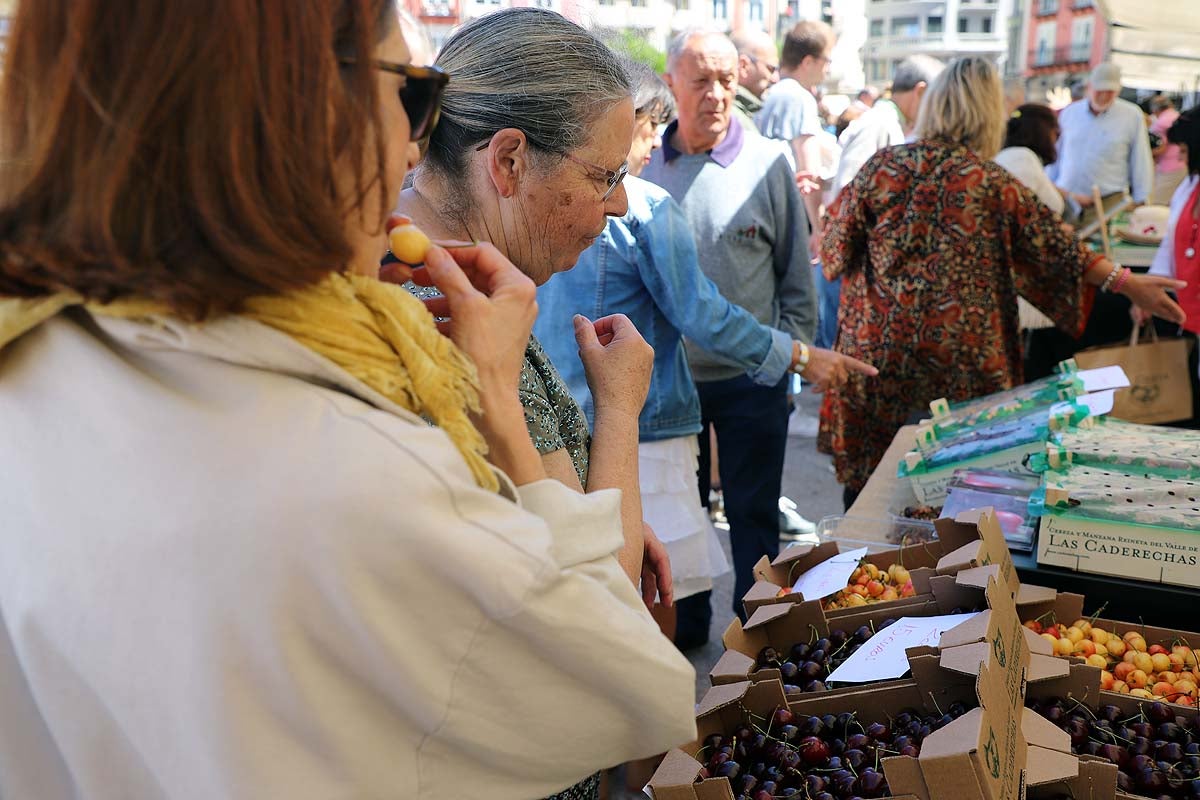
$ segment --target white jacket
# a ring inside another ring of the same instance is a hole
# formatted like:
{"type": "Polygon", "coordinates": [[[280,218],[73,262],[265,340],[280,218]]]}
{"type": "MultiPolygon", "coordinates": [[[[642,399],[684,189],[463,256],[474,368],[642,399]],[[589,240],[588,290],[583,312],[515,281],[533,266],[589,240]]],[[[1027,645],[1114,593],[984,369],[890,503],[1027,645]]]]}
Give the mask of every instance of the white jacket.
{"type": "Polygon", "coordinates": [[[324,359],[269,328],[235,317],[196,327],[164,320],[158,326],[90,316],[77,310],[53,319],[0,350],[0,796],[7,800],[474,798],[530,800],[566,787],[600,767],[662,751],[693,738],[694,670],[657,628],[612,554],[621,544],[618,492],[574,493],[553,480],[526,485],[507,498],[479,489],[445,434],[385,400],[324,359]]]}

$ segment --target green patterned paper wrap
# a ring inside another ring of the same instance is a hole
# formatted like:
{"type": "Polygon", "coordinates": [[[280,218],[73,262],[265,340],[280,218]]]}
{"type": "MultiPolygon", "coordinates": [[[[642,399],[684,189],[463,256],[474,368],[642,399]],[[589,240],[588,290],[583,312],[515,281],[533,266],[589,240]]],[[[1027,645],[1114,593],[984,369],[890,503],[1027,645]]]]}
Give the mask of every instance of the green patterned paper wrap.
{"type": "Polygon", "coordinates": [[[1045,455],[1031,462],[1031,467],[1038,471],[1046,469],[1063,469],[1073,464],[1078,465],[1106,466],[1169,477],[1200,479],[1200,432],[1182,429],[1132,423],[1110,418],[1099,418],[1094,426],[1070,428],[1053,433],[1048,441],[1045,455]]]}
{"type": "Polygon", "coordinates": [[[1047,515],[1081,517],[1138,525],[1169,528],[1200,533],[1200,481],[1148,472],[1073,464],[1062,470],[1050,470],[1044,473],[1044,485],[1030,498],[1030,513],[1039,516],[1047,515]]]}
{"type": "Polygon", "coordinates": [[[1076,364],[1072,358],[1060,363],[1055,374],[1039,380],[979,398],[957,403],[948,403],[944,398],[930,403],[931,418],[927,424],[932,427],[938,438],[994,420],[1022,414],[1034,408],[1046,407],[1061,401],[1074,399],[1085,392],[1083,380],[1078,377],[1076,364]]]}

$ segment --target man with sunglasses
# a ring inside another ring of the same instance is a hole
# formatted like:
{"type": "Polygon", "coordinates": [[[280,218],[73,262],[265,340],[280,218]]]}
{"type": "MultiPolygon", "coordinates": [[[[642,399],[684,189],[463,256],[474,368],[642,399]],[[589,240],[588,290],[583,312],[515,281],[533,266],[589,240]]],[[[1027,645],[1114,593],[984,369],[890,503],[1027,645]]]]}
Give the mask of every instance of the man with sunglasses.
{"type": "Polygon", "coordinates": [[[738,52],[738,86],[734,101],[734,111],[737,121],[748,131],[759,132],[753,116],[763,107],[763,98],[768,89],[779,80],[779,59],[777,46],[769,34],[760,30],[746,30],[735,33],[731,38],[738,52]]]}

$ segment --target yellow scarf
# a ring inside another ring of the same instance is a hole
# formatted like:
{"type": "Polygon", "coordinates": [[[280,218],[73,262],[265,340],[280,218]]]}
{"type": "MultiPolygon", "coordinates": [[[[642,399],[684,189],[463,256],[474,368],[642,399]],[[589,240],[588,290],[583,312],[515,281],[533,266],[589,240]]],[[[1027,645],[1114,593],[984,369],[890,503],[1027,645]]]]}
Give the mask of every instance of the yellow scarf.
{"type": "MultiPolygon", "coordinates": [[[[377,392],[413,413],[423,415],[446,432],[467,462],[478,485],[496,492],[498,480],[485,459],[487,446],[468,414],[480,410],[475,365],[448,339],[439,333],[424,306],[403,288],[363,276],[333,273],[316,285],[284,295],[255,297],[246,301],[240,315],[276,329],[334,363],[377,392]]],[[[104,304],[85,302],[78,295],[63,293],[35,299],[0,298],[0,348],[69,306],[82,305],[92,314],[125,318],[137,318],[170,314],[163,305],[150,301],[133,299],[104,304]]]]}

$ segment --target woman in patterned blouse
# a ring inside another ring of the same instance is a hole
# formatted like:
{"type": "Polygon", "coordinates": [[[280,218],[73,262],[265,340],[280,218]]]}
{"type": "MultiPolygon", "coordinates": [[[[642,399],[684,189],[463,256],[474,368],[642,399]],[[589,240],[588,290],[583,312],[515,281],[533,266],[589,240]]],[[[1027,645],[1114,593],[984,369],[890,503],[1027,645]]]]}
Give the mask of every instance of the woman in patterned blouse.
{"type": "Polygon", "coordinates": [[[960,401],[1012,387],[1023,382],[1017,299],[1021,295],[1075,337],[1086,323],[1096,287],[1125,294],[1137,307],[1170,320],[1181,321],[1183,313],[1167,294],[1178,282],[1134,274],[1089,251],[1032,192],[990,159],[998,152],[1003,132],[1004,104],[997,72],[984,58],[968,57],[951,63],[928,90],[921,108],[916,143],[881,150],[868,162],[832,205],[821,245],[826,277],[844,277],[836,350],[878,366],[877,379],[853,374],[844,386],[829,391],[823,405],[819,448],[831,454],[849,506],[905,421],[939,397],[960,401]]]}

